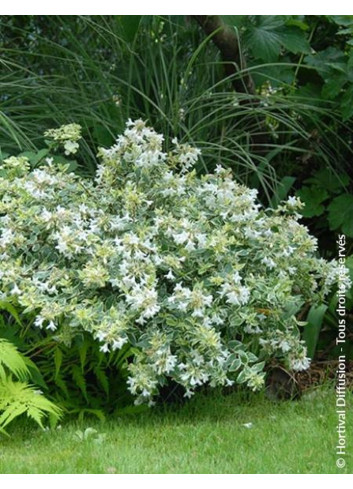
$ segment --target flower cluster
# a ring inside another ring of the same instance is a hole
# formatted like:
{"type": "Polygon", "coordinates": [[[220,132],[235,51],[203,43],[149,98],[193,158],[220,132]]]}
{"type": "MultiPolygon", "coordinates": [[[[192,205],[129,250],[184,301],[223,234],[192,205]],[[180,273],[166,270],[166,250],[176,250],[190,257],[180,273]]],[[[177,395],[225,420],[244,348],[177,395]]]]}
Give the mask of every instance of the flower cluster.
{"type": "MultiPolygon", "coordinates": [[[[138,402],[151,402],[161,386],[170,378],[183,386],[188,397],[203,383],[213,386],[244,382],[253,390],[263,386],[265,362],[274,357],[281,359],[292,369],[306,369],[309,363],[298,330],[296,315],[305,302],[321,302],[337,280],[337,263],[330,263],[316,257],[317,242],[299,222],[301,202],[292,197],[275,209],[263,209],[257,201],[257,192],[236,182],[229,171],[217,165],[215,173],[198,177],[192,169],[200,152],[175,140],[175,149],[168,154],[163,151],[163,137],[140,120],[128,122],[126,130],[111,148],[100,150],[101,161],[94,181],[83,179],[68,171],[68,165],[54,165],[50,158],[40,167],[31,171],[27,161],[14,157],[6,159],[0,180],[0,298],[18,304],[33,320],[33,327],[45,330],[58,341],[65,335],[86,331],[99,341],[103,352],[118,350],[128,343],[134,347],[135,357],[129,368],[128,386],[138,402]]],[[[69,125],[47,134],[63,144],[77,141],[80,133],[76,125],[69,125]]]]}
{"type": "Polygon", "coordinates": [[[73,123],[71,124],[64,125],[57,129],[51,129],[45,132],[45,136],[51,139],[64,147],[65,153],[66,155],[75,154],[79,148],[79,144],[77,142],[81,137],[81,126],[77,124],[73,123]]]}

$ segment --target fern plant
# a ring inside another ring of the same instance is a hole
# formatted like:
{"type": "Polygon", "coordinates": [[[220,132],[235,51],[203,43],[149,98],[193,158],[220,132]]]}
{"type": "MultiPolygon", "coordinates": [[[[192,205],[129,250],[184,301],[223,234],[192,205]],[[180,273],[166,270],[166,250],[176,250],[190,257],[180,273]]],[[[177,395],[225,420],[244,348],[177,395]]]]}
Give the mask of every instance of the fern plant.
{"type": "MultiPolygon", "coordinates": [[[[1,300],[0,305],[0,338],[5,338],[13,349],[18,353],[16,348],[22,352],[20,356],[22,371],[11,372],[21,381],[25,381],[29,378],[36,387],[42,389],[56,405],[62,408],[66,415],[78,416],[79,421],[86,416],[94,416],[103,421],[107,413],[118,412],[120,416],[125,412],[140,411],[141,408],[133,405],[134,400],[127,389],[126,384],[128,373],[127,366],[135,350],[126,344],[121,350],[107,354],[100,351],[100,345],[88,334],[75,334],[71,328],[66,328],[54,338],[46,337],[42,330],[30,327],[34,320],[33,316],[23,314],[17,304],[13,304],[7,300],[1,300]]],[[[11,364],[9,358],[14,353],[7,348],[3,352],[0,346],[0,355],[2,359],[0,366],[5,374],[5,367],[10,371],[11,364]]]]}
{"type": "Polygon", "coordinates": [[[9,423],[22,414],[26,413],[28,417],[32,419],[43,429],[43,420],[45,416],[49,416],[51,424],[55,425],[61,416],[62,410],[49,400],[44,397],[41,391],[37,390],[35,386],[27,383],[26,381],[30,376],[30,372],[27,366],[24,358],[14,345],[5,339],[0,338],[0,432],[7,435],[5,428],[9,423]],[[13,380],[14,375],[18,380],[13,380]]]}
{"type": "Polygon", "coordinates": [[[133,399],[126,387],[126,382],[128,375],[128,364],[135,351],[130,345],[126,345],[120,350],[106,354],[101,351],[99,343],[87,334],[76,334],[68,345],[59,341],[48,344],[47,348],[39,348],[33,351],[31,355],[39,369],[48,388],[56,400],[65,410],[66,414],[77,415],[80,420],[86,415],[92,415],[103,421],[106,414],[117,411],[120,415],[127,406],[131,409],[133,405],[133,399]]]}
{"type": "Polygon", "coordinates": [[[21,380],[28,378],[29,372],[24,359],[15,346],[7,340],[0,338],[0,381],[2,382],[7,379],[8,375],[7,371],[9,372],[21,380]]]}

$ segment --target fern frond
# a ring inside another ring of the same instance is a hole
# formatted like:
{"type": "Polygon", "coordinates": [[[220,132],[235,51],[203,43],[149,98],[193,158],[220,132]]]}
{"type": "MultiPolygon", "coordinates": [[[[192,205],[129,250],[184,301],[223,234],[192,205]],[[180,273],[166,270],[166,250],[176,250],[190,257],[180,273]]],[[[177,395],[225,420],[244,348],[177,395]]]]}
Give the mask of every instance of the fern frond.
{"type": "Polygon", "coordinates": [[[1,300],[0,303],[0,310],[4,310],[11,314],[19,325],[22,326],[22,325],[19,314],[15,307],[9,302],[7,301],[1,300]]]}
{"type": "Polygon", "coordinates": [[[109,395],[109,380],[104,370],[101,366],[98,365],[94,367],[93,371],[100,385],[101,385],[107,396],[109,395]]]}
{"type": "Polygon", "coordinates": [[[0,338],[0,380],[5,381],[6,377],[6,369],[11,373],[21,380],[24,380],[30,376],[29,370],[22,355],[12,343],[5,339],[0,338]]]}
{"type": "Polygon", "coordinates": [[[72,368],[72,377],[75,382],[80,389],[87,402],[88,400],[86,386],[86,381],[81,371],[81,369],[78,365],[74,365],[72,368]]]}
{"type": "Polygon", "coordinates": [[[6,434],[5,427],[14,419],[22,414],[26,413],[29,418],[33,419],[43,429],[43,418],[47,415],[51,415],[51,417],[56,423],[60,418],[63,412],[60,408],[46,398],[37,390],[33,386],[26,383],[14,381],[10,378],[0,381],[0,412],[2,412],[0,419],[0,431],[6,434]]]}

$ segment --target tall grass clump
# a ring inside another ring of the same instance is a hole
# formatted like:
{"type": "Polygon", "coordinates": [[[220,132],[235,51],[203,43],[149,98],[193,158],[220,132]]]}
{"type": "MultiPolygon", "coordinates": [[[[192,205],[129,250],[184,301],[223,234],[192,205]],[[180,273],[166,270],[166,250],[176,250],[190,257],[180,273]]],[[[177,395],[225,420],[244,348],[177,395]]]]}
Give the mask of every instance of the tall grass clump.
{"type": "Polygon", "coordinates": [[[75,121],[82,126],[85,139],[80,167],[82,174],[93,175],[96,164],[97,146],[109,146],[128,118],[141,118],[148,121],[169,140],[175,135],[182,141],[187,141],[203,149],[197,171],[202,172],[214,169],[220,160],[231,168],[242,182],[259,188],[263,199],[268,202],[285,194],[287,190],[281,179],[292,172],[283,169],[304,168],[307,161],[323,161],[330,166],[340,165],[350,147],[344,138],[336,137],[342,124],[330,103],[297,94],[291,83],[282,83],[281,90],[271,90],[271,84],[276,84],[275,76],[266,74],[267,84],[262,82],[253,94],[237,92],[233,89],[234,81],[250,74],[256,80],[277,63],[257,64],[228,75],[224,74],[224,64],[210,36],[205,36],[194,21],[180,16],[55,16],[4,17],[0,24],[2,35],[1,43],[2,67],[0,78],[2,92],[0,111],[2,123],[0,144],[3,152],[25,151],[42,146],[42,140],[38,135],[48,128],[75,121]]]}

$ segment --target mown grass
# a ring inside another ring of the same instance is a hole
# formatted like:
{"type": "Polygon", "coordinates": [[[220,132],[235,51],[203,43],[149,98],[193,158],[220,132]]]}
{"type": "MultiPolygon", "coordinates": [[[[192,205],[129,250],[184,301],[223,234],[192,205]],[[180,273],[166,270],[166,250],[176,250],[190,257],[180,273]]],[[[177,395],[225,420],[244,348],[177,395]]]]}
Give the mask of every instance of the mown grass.
{"type": "MultiPolygon", "coordinates": [[[[59,430],[43,432],[28,424],[16,425],[10,430],[12,437],[8,439],[2,438],[0,452],[0,473],[209,473],[351,473],[353,456],[352,449],[346,457],[346,469],[336,469],[335,447],[337,440],[337,420],[334,389],[326,387],[306,395],[300,401],[272,402],[261,395],[244,396],[241,392],[226,396],[219,394],[199,395],[183,406],[159,407],[137,415],[112,419],[104,423],[89,419],[80,424],[72,421],[67,422],[59,430]],[[98,432],[81,441],[75,432],[83,433],[89,426],[98,432]]],[[[349,452],[349,433],[353,432],[352,419],[347,419],[347,439],[349,452]]],[[[351,393],[348,398],[347,414],[352,400],[351,393]]]]}

